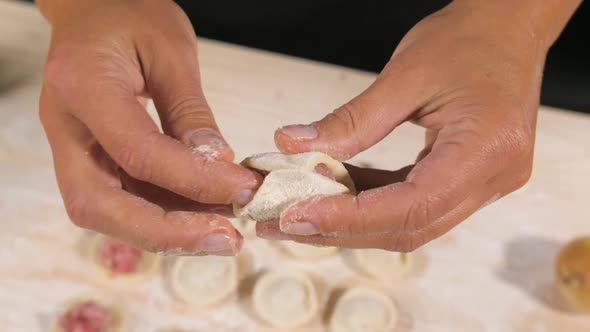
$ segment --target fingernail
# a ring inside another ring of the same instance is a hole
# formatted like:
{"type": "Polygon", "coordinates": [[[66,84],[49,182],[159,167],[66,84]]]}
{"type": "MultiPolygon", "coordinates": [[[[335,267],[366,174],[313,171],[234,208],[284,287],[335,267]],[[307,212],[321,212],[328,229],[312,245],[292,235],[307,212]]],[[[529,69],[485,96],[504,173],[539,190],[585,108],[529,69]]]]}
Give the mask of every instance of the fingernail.
{"type": "Polygon", "coordinates": [[[317,138],[318,134],[317,130],[314,126],[310,125],[290,125],[281,128],[280,130],[287,135],[293,139],[300,140],[308,140],[317,138]]]}
{"type": "Polygon", "coordinates": [[[235,202],[240,205],[245,205],[252,199],[254,195],[254,191],[253,191],[249,189],[245,189],[237,193],[234,198],[234,202],[235,202]]]}
{"type": "Polygon", "coordinates": [[[228,146],[224,139],[217,132],[212,129],[208,128],[202,128],[194,132],[190,137],[190,142],[191,146],[195,149],[202,148],[206,146],[211,148],[218,147],[224,147],[228,146]]]}
{"type": "Polygon", "coordinates": [[[308,222],[295,222],[293,223],[281,224],[280,227],[281,231],[288,234],[299,235],[315,235],[320,233],[316,227],[312,224],[308,222]]]}
{"type": "Polygon", "coordinates": [[[235,253],[237,248],[236,245],[235,240],[231,237],[225,234],[218,233],[214,233],[209,235],[201,242],[200,249],[201,251],[214,254],[218,253],[219,254],[229,252],[235,253]]]}
{"type": "Polygon", "coordinates": [[[257,225],[256,230],[256,235],[259,237],[270,240],[289,240],[291,239],[290,235],[283,232],[279,229],[272,227],[266,227],[262,224],[267,223],[269,222],[267,221],[268,222],[261,223],[257,225]]]}

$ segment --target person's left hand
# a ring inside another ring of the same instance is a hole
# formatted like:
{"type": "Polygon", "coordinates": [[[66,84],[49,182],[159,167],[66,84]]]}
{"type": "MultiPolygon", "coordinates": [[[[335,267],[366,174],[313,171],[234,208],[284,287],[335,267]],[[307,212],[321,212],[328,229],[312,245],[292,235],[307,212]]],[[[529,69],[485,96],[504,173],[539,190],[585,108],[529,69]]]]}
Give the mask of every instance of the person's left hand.
{"type": "Polygon", "coordinates": [[[351,168],[351,172],[361,192],[358,196],[347,195],[316,197],[297,203],[283,212],[279,222],[258,223],[257,234],[265,238],[288,239],[310,244],[358,248],[377,248],[404,252],[411,251],[443,234],[485,205],[519,188],[527,182],[531,173],[536,120],[543,66],[548,46],[541,38],[537,39],[528,22],[507,18],[478,9],[452,5],[418,23],[405,37],[376,81],[363,93],[321,120],[309,125],[294,125],[279,129],[275,135],[276,144],[283,153],[298,153],[306,151],[322,151],[339,160],[346,160],[377,143],[403,122],[409,121],[427,129],[425,147],[418,155],[416,164],[394,172],[351,168]]]}

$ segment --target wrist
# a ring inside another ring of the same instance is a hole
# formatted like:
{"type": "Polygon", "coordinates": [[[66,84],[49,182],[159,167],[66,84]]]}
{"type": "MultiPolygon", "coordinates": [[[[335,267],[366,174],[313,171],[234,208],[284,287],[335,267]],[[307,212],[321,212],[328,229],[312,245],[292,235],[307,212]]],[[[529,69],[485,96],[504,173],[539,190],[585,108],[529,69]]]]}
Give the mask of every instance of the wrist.
{"type": "Polygon", "coordinates": [[[449,7],[459,8],[483,14],[482,16],[494,21],[496,29],[504,29],[508,33],[517,34],[519,33],[532,41],[541,48],[547,50],[554,43],[577,8],[581,4],[582,0],[521,0],[517,1],[509,0],[454,0],[449,7]]]}

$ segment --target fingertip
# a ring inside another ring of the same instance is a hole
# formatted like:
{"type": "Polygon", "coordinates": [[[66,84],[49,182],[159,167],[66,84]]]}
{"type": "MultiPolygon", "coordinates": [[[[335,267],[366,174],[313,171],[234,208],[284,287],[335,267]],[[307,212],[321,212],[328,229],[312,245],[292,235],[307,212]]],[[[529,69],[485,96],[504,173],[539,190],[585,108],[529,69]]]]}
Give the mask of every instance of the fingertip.
{"type": "Polygon", "coordinates": [[[269,240],[290,240],[291,236],[280,231],[280,226],[278,220],[272,220],[274,221],[256,222],[256,235],[261,238],[269,240]]]}
{"type": "Polygon", "coordinates": [[[280,231],[286,234],[297,235],[316,235],[321,233],[318,226],[314,208],[323,197],[315,197],[310,199],[299,202],[289,207],[280,215],[279,224],[280,231]]]}
{"type": "Polygon", "coordinates": [[[212,160],[225,161],[233,161],[234,157],[234,152],[222,136],[217,130],[210,128],[201,128],[191,131],[184,135],[183,141],[190,147],[193,153],[212,160]]]}
{"type": "Polygon", "coordinates": [[[274,136],[275,144],[280,151],[284,153],[296,153],[308,151],[308,147],[309,143],[318,137],[318,131],[311,125],[291,125],[283,127],[276,130],[274,136]]]}

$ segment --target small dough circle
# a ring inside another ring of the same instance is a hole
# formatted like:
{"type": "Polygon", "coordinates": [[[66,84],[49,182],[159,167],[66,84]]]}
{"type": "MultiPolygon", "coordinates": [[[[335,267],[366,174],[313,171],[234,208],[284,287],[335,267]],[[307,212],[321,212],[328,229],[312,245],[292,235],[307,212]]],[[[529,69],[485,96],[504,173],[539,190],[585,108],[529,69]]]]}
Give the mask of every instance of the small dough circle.
{"type": "Polygon", "coordinates": [[[411,268],[412,262],[412,256],[408,254],[388,251],[379,249],[352,249],[352,258],[354,267],[363,273],[383,281],[398,281],[403,278],[411,268]]]}
{"type": "Polygon", "coordinates": [[[328,257],[337,254],[340,248],[334,247],[320,247],[299,243],[292,241],[279,241],[280,244],[285,250],[289,255],[295,258],[305,260],[314,260],[328,257]]]}
{"type": "Polygon", "coordinates": [[[184,302],[199,308],[209,307],[218,303],[225,299],[236,290],[238,282],[237,261],[235,257],[215,256],[202,256],[200,257],[177,257],[174,261],[169,273],[169,281],[171,288],[176,296],[184,302]]]}
{"type": "Polygon", "coordinates": [[[355,332],[359,331],[368,332],[391,332],[397,323],[399,314],[393,300],[381,292],[373,289],[361,287],[355,287],[347,290],[337,301],[330,319],[329,324],[330,332],[355,332]]]}
{"type": "Polygon", "coordinates": [[[253,306],[256,313],[261,319],[273,326],[281,328],[294,328],[305,324],[312,320],[319,310],[319,300],[312,279],[305,273],[293,271],[272,271],[266,273],[258,279],[254,287],[253,294],[253,306]]]}
{"type": "Polygon", "coordinates": [[[135,278],[148,276],[153,273],[158,269],[160,261],[160,257],[150,253],[136,249],[124,243],[101,234],[96,234],[91,240],[88,250],[91,261],[93,262],[99,273],[106,277],[112,277],[135,278]],[[108,252],[108,246],[112,247],[115,246],[121,248],[116,252],[108,252]],[[110,259],[105,261],[104,253],[114,255],[110,259]],[[133,251],[135,255],[130,255],[128,251],[133,251]],[[137,261],[135,262],[128,262],[129,259],[137,261]]]}

